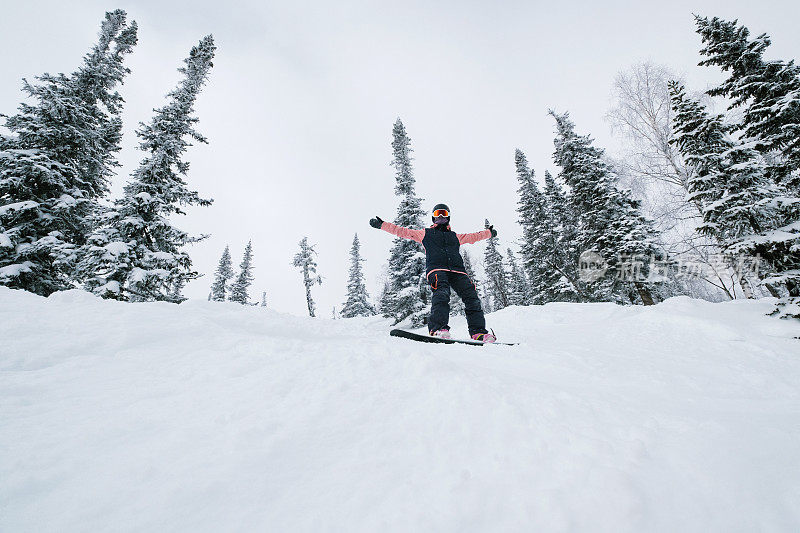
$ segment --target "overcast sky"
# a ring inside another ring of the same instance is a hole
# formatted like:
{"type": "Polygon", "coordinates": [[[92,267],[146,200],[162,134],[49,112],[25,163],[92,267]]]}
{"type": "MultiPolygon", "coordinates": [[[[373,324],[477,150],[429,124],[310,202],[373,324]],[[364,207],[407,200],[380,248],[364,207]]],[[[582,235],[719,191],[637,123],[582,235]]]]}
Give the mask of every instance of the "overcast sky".
{"type": "MultiPolygon", "coordinates": [[[[269,305],[284,312],[306,313],[300,274],[290,264],[303,235],[316,245],[324,284],[313,289],[321,317],[344,300],[350,244],[356,231],[362,240],[370,293],[376,297],[381,269],[387,258],[392,237],[369,227],[367,220],[376,214],[391,221],[396,208],[390,141],[393,122],[401,117],[412,140],[417,188],[426,209],[441,201],[452,207],[452,226],[459,232],[477,231],[488,217],[499,231],[503,248],[518,238],[513,150],[523,148],[540,178],[551,165],[553,122],[547,108],[570,112],[580,133],[590,133],[613,154],[616,143],[604,118],[611,104],[610,91],[615,74],[644,59],[666,65],[684,77],[692,89],[704,89],[722,77],[714,68],[698,67],[700,40],[694,32],[692,13],[740,19],[755,35],[766,31],[773,39],[769,57],[800,58],[800,1],[723,1],[447,2],[238,2],[230,6],[218,1],[18,2],[4,0],[0,20],[0,113],[12,113],[21,99],[20,79],[46,72],[71,72],[94,42],[105,11],[123,7],[139,25],[139,44],[127,62],[132,71],[121,91],[126,100],[124,149],[114,189],[117,194],[140,159],[133,130],[138,122],[147,121],[179,78],[176,69],[200,37],[212,33],[219,48],[210,79],[196,106],[200,129],[211,143],[191,148],[189,186],[216,200],[210,208],[195,208],[175,223],[192,233],[210,233],[212,237],[190,249],[196,268],[207,275],[187,286],[186,296],[205,299],[221,252],[228,243],[237,266],[248,238],[253,240],[255,264],[254,300],[267,290],[269,305]]],[[[483,245],[466,246],[475,260],[482,257],[483,245]]]]}

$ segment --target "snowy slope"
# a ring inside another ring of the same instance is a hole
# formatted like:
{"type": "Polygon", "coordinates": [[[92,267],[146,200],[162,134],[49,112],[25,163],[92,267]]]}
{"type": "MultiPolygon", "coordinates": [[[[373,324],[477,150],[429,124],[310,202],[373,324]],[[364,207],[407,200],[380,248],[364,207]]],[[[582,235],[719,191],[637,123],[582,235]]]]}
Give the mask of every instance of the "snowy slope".
{"type": "Polygon", "coordinates": [[[0,287],[0,531],[375,531],[379,530],[476,531],[586,530],[599,531],[797,531],[800,527],[800,343],[798,326],[766,317],[770,302],[707,303],[678,297],[652,308],[564,304],[509,309],[490,315],[489,322],[503,339],[522,341],[517,347],[436,346],[387,337],[383,319],[313,320],[230,303],[120,304],[74,290],[44,298],[0,287]]]}

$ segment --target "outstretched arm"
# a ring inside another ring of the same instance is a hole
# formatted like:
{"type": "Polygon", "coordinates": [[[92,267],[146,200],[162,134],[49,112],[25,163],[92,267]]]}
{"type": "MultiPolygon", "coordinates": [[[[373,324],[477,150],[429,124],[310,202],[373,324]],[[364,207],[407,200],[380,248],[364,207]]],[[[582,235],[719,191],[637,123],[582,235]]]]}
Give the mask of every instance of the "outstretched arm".
{"type": "Polygon", "coordinates": [[[457,234],[458,239],[460,244],[472,244],[482,240],[491,238],[492,234],[491,230],[487,228],[485,230],[478,232],[461,234],[457,234]]]}
{"type": "Polygon", "coordinates": [[[378,217],[376,217],[370,221],[370,224],[377,229],[380,229],[401,238],[409,239],[421,243],[425,234],[424,230],[416,230],[399,226],[382,220],[378,217]]]}

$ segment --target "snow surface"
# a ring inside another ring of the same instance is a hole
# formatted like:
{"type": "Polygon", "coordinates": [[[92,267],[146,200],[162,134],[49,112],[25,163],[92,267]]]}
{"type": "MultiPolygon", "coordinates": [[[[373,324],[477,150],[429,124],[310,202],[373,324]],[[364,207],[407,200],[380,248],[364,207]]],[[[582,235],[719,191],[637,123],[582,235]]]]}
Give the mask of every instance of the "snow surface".
{"type": "Polygon", "coordinates": [[[389,337],[384,319],[323,320],[285,315],[264,308],[207,302],[129,304],[101,300],[77,290],[44,298],[0,287],[0,531],[646,531],[797,531],[800,527],[800,344],[797,324],[766,317],[774,301],[741,301],[717,304],[677,297],[652,308],[567,304],[505,309],[488,317],[502,340],[519,340],[518,347],[430,345],[389,337]]]}

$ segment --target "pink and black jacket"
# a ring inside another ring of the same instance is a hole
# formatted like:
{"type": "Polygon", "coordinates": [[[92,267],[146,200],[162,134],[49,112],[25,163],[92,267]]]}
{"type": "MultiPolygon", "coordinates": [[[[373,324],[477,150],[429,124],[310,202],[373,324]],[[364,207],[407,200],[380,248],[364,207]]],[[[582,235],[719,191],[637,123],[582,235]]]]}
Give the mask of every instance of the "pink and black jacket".
{"type": "Polygon", "coordinates": [[[445,271],[466,274],[464,263],[459,250],[461,244],[471,244],[492,237],[489,229],[474,233],[458,234],[452,231],[449,226],[435,226],[422,230],[416,230],[403,227],[384,221],[380,229],[399,237],[416,241],[422,244],[426,252],[426,276],[438,271],[445,271]]]}

